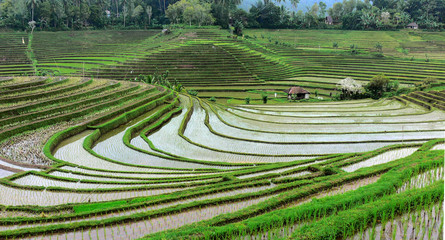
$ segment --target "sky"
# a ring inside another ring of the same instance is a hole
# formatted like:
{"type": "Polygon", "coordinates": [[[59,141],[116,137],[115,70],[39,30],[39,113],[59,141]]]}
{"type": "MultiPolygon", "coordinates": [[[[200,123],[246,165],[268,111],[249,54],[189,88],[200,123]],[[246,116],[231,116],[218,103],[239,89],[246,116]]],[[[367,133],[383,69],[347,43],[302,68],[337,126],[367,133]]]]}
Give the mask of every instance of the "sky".
{"type": "MultiPolygon", "coordinates": [[[[293,11],[304,10],[302,11],[306,12],[307,7],[311,7],[315,2],[320,2],[320,0],[300,0],[300,3],[299,3],[297,8],[294,7],[289,0],[282,1],[281,3],[276,3],[277,2],[273,0],[278,6],[280,6],[284,5],[288,10],[293,11]]],[[[240,5],[241,8],[247,11],[250,9],[251,5],[255,4],[259,0],[242,0],[242,1],[240,5]]],[[[331,8],[334,3],[337,2],[342,2],[342,0],[323,0],[323,2],[327,4],[327,9],[331,8]]]]}

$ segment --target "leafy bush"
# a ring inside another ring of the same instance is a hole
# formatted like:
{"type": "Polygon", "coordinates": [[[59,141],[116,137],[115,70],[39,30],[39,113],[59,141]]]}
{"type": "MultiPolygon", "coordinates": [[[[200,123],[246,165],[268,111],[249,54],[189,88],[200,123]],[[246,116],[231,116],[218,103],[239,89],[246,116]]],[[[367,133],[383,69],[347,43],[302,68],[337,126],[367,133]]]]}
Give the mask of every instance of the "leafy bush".
{"type": "Polygon", "coordinates": [[[216,99],[213,95],[209,100],[209,101],[216,102],[216,99]]]}
{"type": "Polygon", "coordinates": [[[385,75],[381,74],[378,75],[373,77],[369,83],[365,86],[366,91],[369,95],[370,97],[374,99],[378,99],[382,97],[384,93],[385,92],[386,92],[388,88],[389,80],[385,75]]]}
{"type": "Polygon", "coordinates": [[[198,91],[194,90],[187,90],[187,93],[191,95],[192,96],[197,96],[198,95],[198,91]]]}
{"type": "Polygon", "coordinates": [[[266,104],[268,100],[268,96],[265,94],[262,95],[262,100],[264,104],[266,104]]]}
{"type": "Polygon", "coordinates": [[[387,85],[387,87],[386,91],[390,92],[394,92],[392,91],[396,92],[398,90],[399,86],[400,85],[398,81],[389,81],[387,85]]]}
{"type": "Polygon", "coordinates": [[[244,26],[242,22],[243,21],[236,21],[234,25],[234,34],[238,36],[242,36],[243,34],[244,26]]]}
{"type": "Polygon", "coordinates": [[[246,97],[245,99],[245,103],[248,104],[250,104],[250,99],[251,101],[250,97],[246,97]]]}
{"type": "Polygon", "coordinates": [[[383,50],[383,45],[379,42],[378,41],[375,45],[376,50],[381,53],[383,50]]]}
{"type": "Polygon", "coordinates": [[[425,79],[421,82],[415,84],[416,89],[419,90],[423,90],[429,88],[430,88],[433,83],[437,82],[437,79],[432,77],[429,77],[425,79]]]}
{"type": "Polygon", "coordinates": [[[351,54],[354,54],[352,55],[358,54],[358,46],[354,44],[350,45],[351,54]]]}

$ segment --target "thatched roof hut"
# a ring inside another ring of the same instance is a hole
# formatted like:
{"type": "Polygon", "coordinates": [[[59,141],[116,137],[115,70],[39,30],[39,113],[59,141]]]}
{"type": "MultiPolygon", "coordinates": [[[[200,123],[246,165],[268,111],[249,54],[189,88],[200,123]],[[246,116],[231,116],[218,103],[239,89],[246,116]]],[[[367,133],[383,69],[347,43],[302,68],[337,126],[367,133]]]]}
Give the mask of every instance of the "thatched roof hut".
{"type": "Polygon", "coordinates": [[[298,86],[294,87],[292,87],[286,90],[283,91],[288,94],[288,99],[292,99],[292,96],[297,96],[293,98],[300,99],[304,99],[302,98],[308,99],[310,94],[308,91],[298,86]]]}
{"type": "Polygon", "coordinates": [[[414,29],[418,29],[418,24],[415,22],[413,22],[409,24],[408,23],[407,28],[414,29]]]}

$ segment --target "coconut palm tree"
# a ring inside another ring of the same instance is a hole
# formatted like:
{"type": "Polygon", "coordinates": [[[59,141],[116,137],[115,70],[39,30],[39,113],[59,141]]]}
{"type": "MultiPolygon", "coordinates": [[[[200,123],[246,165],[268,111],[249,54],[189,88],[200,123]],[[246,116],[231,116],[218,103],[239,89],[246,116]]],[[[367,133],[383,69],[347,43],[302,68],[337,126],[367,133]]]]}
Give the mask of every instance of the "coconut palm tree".
{"type": "Polygon", "coordinates": [[[31,13],[32,17],[31,21],[34,21],[34,11],[38,4],[39,4],[40,0],[28,0],[26,1],[27,5],[31,5],[31,13]]]}

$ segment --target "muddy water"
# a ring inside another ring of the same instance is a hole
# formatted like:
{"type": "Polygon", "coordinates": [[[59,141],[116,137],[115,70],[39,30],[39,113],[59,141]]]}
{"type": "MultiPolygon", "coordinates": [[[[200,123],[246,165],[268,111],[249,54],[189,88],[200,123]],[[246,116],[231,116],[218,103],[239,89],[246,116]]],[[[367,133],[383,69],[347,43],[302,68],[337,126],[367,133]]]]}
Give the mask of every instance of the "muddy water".
{"type": "MultiPolygon", "coordinates": [[[[301,166],[302,165],[298,165],[296,166],[288,167],[274,170],[268,171],[266,171],[255,173],[244,175],[239,176],[236,178],[242,179],[255,177],[267,174],[274,173],[280,173],[291,170],[296,168],[300,168],[301,166]]],[[[309,172],[300,172],[301,175],[300,176],[311,173],[309,172]]]]}
{"type": "Polygon", "coordinates": [[[30,205],[51,206],[69,203],[78,203],[97,202],[131,198],[145,196],[151,196],[161,194],[163,194],[190,189],[191,188],[182,188],[180,189],[176,188],[172,189],[168,188],[164,189],[120,191],[116,192],[105,192],[101,193],[95,192],[84,193],[68,192],[60,192],[41,190],[41,191],[12,188],[0,184],[0,196],[9,196],[0,198],[0,205],[7,205],[15,206],[26,205],[30,205]]]}
{"type": "MultiPolygon", "coordinates": [[[[217,149],[225,151],[242,152],[250,154],[258,154],[275,155],[286,154],[290,155],[307,154],[329,154],[351,152],[361,152],[370,150],[390,144],[386,142],[358,143],[336,143],[334,142],[329,144],[312,142],[310,138],[302,137],[296,141],[307,141],[308,144],[279,144],[252,142],[239,139],[233,139],[213,134],[207,127],[203,125],[205,117],[205,113],[203,109],[199,107],[196,107],[185,131],[184,135],[197,144],[201,144],[210,148],[217,149]]],[[[248,139],[250,135],[245,135],[244,138],[248,139]]]]}
{"type": "Polygon", "coordinates": [[[388,102],[386,101],[378,101],[370,99],[363,99],[361,100],[356,100],[340,101],[330,102],[308,103],[304,103],[286,104],[282,105],[278,104],[273,106],[273,108],[269,105],[257,105],[253,106],[249,105],[243,105],[241,106],[246,107],[264,110],[268,109],[273,110],[281,109],[298,108],[335,108],[356,108],[371,107],[377,104],[383,104],[388,102]]]}
{"type": "Polygon", "coordinates": [[[409,181],[405,183],[398,189],[397,188],[397,193],[401,193],[410,189],[412,189],[421,188],[429,185],[437,181],[445,179],[444,178],[444,167],[439,167],[425,172],[412,177],[409,181]]]}
{"type": "MultiPolygon", "coordinates": [[[[374,240],[378,239],[385,240],[436,240],[443,239],[443,230],[440,232],[440,225],[443,225],[443,204],[437,204],[430,209],[426,209],[417,212],[413,212],[396,218],[391,222],[387,222],[384,229],[382,229],[382,224],[378,224],[373,228],[369,228],[356,234],[352,237],[346,238],[348,240],[374,240]]],[[[288,237],[300,227],[301,227],[308,222],[283,227],[260,233],[253,235],[239,237],[235,239],[250,240],[264,240],[282,238],[288,237]]]]}
{"type": "Polygon", "coordinates": [[[116,184],[112,183],[113,184],[107,183],[83,183],[78,179],[74,179],[78,181],[76,182],[61,181],[56,179],[51,179],[44,177],[33,175],[26,175],[26,176],[18,178],[12,181],[13,183],[26,186],[32,186],[55,187],[59,187],[71,189],[96,189],[96,190],[100,189],[121,188],[133,188],[147,186],[156,187],[172,185],[179,184],[196,183],[205,182],[201,180],[193,181],[187,181],[168,183],[154,183],[134,184],[128,183],[130,184],[125,184],[125,182],[120,183],[116,184]]]}
{"type": "Polygon", "coordinates": [[[327,121],[322,124],[286,124],[267,122],[259,122],[254,119],[247,119],[238,117],[226,111],[219,109],[215,109],[219,116],[226,122],[231,125],[248,129],[260,131],[277,132],[300,133],[304,128],[304,132],[329,133],[348,132],[373,132],[396,131],[411,131],[434,130],[444,129],[442,122],[428,122],[406,123],[400,123],[394,122],[385,124],[381,123],[377,124],[373,123],[345,124],[330,124],[332,121],[327,121]]]}
{"type": "Polygon", "coordinates": [[[405,214],[383,224],[377,224],[373,227],[368,228],[352,237],[346,239],[351,240],[371,240],[376,239],[391,240],[396,239],[419,240],[434,240],[443,239],[443,229],[440,228],[443,226],[443,202],[426,209],[405,214]]]}
{"type": "MultiPolygon", "coordinates": [[[[42,169],[35,168],[31,168],[19,166],[8,162],[2,161],[0,158],[0,166],[3,166],[20,170],[25,171],[39,171],[42,169]]],[[[1,172],[4,171],[5,173],[9,171],[3,170],[2,171],[0,167],[0,179],[2,176],[1,172]]]]}
{"type": "Polygon", "coordinates": [[[415,147],[411,148],[405,148],[393,150],[388,151],[368,159],[361,162],[344,167],[341,169],[347,172],[352,172],[357,170],[361,168],[368,167],[376,165],[385,163],[409,156],[410,155],[415,152],[418,148],[419,147],[415,147]]]}
{"type": "Polygon", "coordinates": [[[274,179],[280,180],[279,179],[289,178],[293,178],[302,176],[307,175],[312,173],[308,171],[302,171],[304,172],[293,173],[295,174],[284,175],[280,177],[274,179]]]}
{"type": "Polygon", "coordinates": [[[65,166],[60,169],[69,170],[75,172],[98,175],[102,175],[127,178],[126,177],[154,178],[159,177],[179,177],[196,176],[211,175],[216,173],[202,173],[194,171],[179,171],[159,169],[145,169],[145,171],[125,172],[108,172],[97,170],[90,170],[77,167],[65,166]]]}
{"type": "MultiPolygon", "coordinates": [[[[320,198],[344,193],[350,191],[358,189],[360,187],[368,185],[376,182],[381,176],[372,176],[372,177],[361,179],[357,181],[349,183],[309,196],[299,200],[297,202],[289,204],[281,208],[287,208],[294,207],[310,202],[314,198],[320,198]]],[[[271,229],[268,231],[256,233],[256,234],[240,236],[235,239],[250,240],[256,240],[277,239],[282,238],[287,239],[287,237],[291,236],[294,231],[305,224],[300,222],[292,225],[288,225],[281,227],[271,229]]],[[[291,211],[291,209],[288,210],[291,211]]]]}
{"type": "MultiPolygon", "coordinates": [[[[105,175],[99,176],[92,176],[77,174],[69,172],[69,173],[58,171],[54,171],[50,173],[50,175],[55,176],[71,178],[80,179],[85,179],[99,181],[103,181],[124,182],[122,183],[129,182],[142,181],[157,180],[160,178],[167,181],[169,180],[172,181],[180,182],[184,182],[184,180],[178,181],[177,179],[180,177],[184,177],[197,176],[197,175],[183,174],[182,175],[176,174],[152,174],[150,178],[141,179],[119,178],[114,178],[108,177],[105,175]]],[[[199,176],[207,176],[210,174],[205,174],[203,175],[198,175],[199,176]]],[[[135,177],[139,177],[137,176],[132,176],[135,177]]]]}
{"type": "Polygon", "coordinates": [[[105,239],[133,239],[142,237],[146,235],[171,229],[175,229],[189,224],[205,220],[207,220],[222,214],[234,212],[259,203],[275,196],[273,195],[259,198],[246,200],[241,202],[204,207],[199,209],[194,209],[189,211],[161,217],[138,221],[130,223],[124,224],[121,223],[113,226],[105,227],[101,227],[73,232],[50,235],[51,236],[39,236],[25,239],[105,239]]]}
{"type": "Polygon", "coordinates": [[[138,135],[138,136],[134,137],[136,138],[131,139],[130,144],[140,149],[142,149],[151,153],[155,153],[162,156],[169,157],[169,155],[151,149],[148,144],[142,137],[138,135]]]}
{"type": "MultiPolygon", "coordinates": [[[[64,161],[78,165],[92,168],[119,171],[141,171],[140,167],[136,167],[122,165],[110,162],[92,155],[83,148],[83,141],[92,131],[88,130],[69,138],[65,139],[57,148],[54,152],[55,157],[64,161]]],[[[191,163],[169,160],[156,157],[134,151],[134,153],[142,158],[135,158],[136,155],[131,155],[125,159],[125,162],[139,165],[161,167],[184,168],[188,168],[192,169],[197,168],[218,168],[208,165],[191,163]]]]}
{"type": "Polygon", "coordinates": [[[280,116],[264,115],[240,111],[235,109],[228,109],[228,111],[240,116],[245,117],[249,119],[253,119],[263,121],[267,121],[285,123],[327,123],[325,122],[334,123],[399,123],[404,122],[408,123],[445,119],[445,114],[441,111],[437,110],[429,113],[416,115],[410,115],[392,116],[388,117],[384,116],[375,117],[363,116],[360,115],[351,117],[343,118],[315,117],[317,118],[301,117],[290,117],[280,116]]]}
{"type": "MultiPolygon", "coordinates": [[[[97,215],[91,216],[81,219],[74,219],[69,221],[57,222],[58,223],[69,223],[85,221],[90,220],[102,220],[108,218],[122,216],[128,216],[133,214],[151,211],[166,208],[171,206],[175,206],[181,204],[185,204],[196,201],[214,199],[225,197],[233,196],[241,194],[256,192],[272,188],[274,186],[271,185],[267,186],[257,187],[241,189],[225,192],[202,196],[178,201],[145,207],[140,208],[131,210],[116,212],[111,213],[103,215],[97,215]]],[[[0,226],[0,231],[7,230],[24,228],[42,226],[50,225],[55,223],[50,222],[48,223],[39,223],[23,225],[4,226],[0,226]]]]}
{"type": "MultiPolygon", "coordinates": [[[[126,130],[137,124],[141,121],[147,118],[155,113],[155,111],[151,111],[124,125],[109,132],[100,138],[93,150],[100,155],[117,161],[132,164],[136,164],[159,167],[182,168],[216,168],[208,165],[201,164],[191,163],[179,161],[174,161],[143,153],[127,147],[124,143],[122,139],[124,135],[126,130]]],[[[167,141],[163,144],[169,144],[167,141]]]]}
{"type": "MultiPolygon", "coordinates": [[[[204,124],[203,119],[197,119],[196,116],[202,112],[197,111],[200,109],[195,101],[195,108],[191,118],[187,125],[184,135],[190,138],[197,137],[191,140],[206,146],[212,145],[216,149],[221,149],[236,152],[238,149],[240,154],[220,152],[193,144],[187,141],[178,134],[179,127],[189,106],[187,106],[188,100],[182,100],[184,109],[181,115],[174,118],[162,128],[148,137],[155,147],[162,150],[176,155],[193,159],[234,163],[250,163],[290,161],[306,159],[309,157],[285,157],[263,156],[254,156],[242,153],[246,153],[248,149],[247,147],[237,146],[237,149],[226,146],[227,142],[216,142],[217,139],[212,137],[214,136],[204,135],[203,131],[209,131],[204,124]]],[[[262,153],[261,149],[258,149],[255,153],[262,153]]],[[[148,145],[142,149],[149,149],[148,145]]]]}
{"type": "Polygon", "coordinates": [[[283,208],[294,207],[301,205],[308,202],[312,201],[313,198],[322,198],[328,196],[332,196],[345,193],[351,191],[356,190],[361,187],[377,182],[380,178],[380,175],[376,176],[374,176],[366,178],[361,179],[341,185],[309,196],[299,200],[293,203],[291,203],[283,207],[283,208]]]}
{"type": "Polygon", "coordinates": [[[295,108],[293,111],[285,110],[279,109],[281,110],[266,111],[268,110],[260,110],[248,108],[238,107],[234,109],[246,112],[275,116],[300,117],[345,117],[368,116],[394,116],[404,114],[412,114],[423,113],[427,111],[423,109],[409,108],[398,108],[388,109],[386,112],[385,109],[380,109],[380,111],[373,109],[364,108],[353,111],[348,111],[348,109],[340,109],[336,111],[335,109],[329,109],[325,112],[321,111],[317,108],[310,108],[314,111],[295,111],[295,108]],[[393,111],[387,111],[391,109],[393,111]]]}
{"type": "MultiPolygon", "coordinates": [[[[386,140],[401,141],[404,139],[428,139],[434,137],[438,138],[443,137],[443,130],[437,129],[437,131],[430,131],[426,134],[420,131],[416,132],[378,133],[359,133],[349,134],[351,133],[343,134],[329,134],[329,132],[319,132],[319,134],[306,134],[299,134],[297,133],[291,134],[269,133],[259,132],[241,129],[227,125],[218,119],[215,113],[208,111],[209,115],[209,122],[215,132],[232,137],[246,139],[269,142],[309,142],[313,143],[320,142],[335,142],[379,141],[386,140]]],[[[308,132],[305,128],[302,132],[308,132]]]]}
{"type": "Polygon", "coordinates": [[[431,150],[445,150],[445,145],[443,142],[442,144],[438,144],[434,146],[431,150]]]}
{"type": "Polygon", "coordinates": [[[0,178],[2,178],[15,174],[14,172],[9,172],[11,171],[4,170],[0,168],[0,178]]]}

